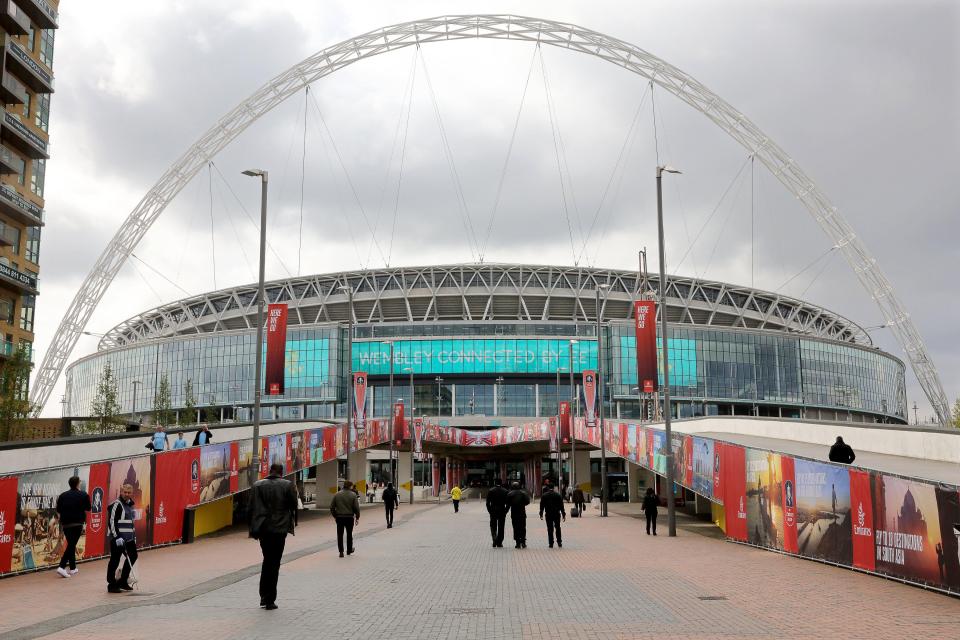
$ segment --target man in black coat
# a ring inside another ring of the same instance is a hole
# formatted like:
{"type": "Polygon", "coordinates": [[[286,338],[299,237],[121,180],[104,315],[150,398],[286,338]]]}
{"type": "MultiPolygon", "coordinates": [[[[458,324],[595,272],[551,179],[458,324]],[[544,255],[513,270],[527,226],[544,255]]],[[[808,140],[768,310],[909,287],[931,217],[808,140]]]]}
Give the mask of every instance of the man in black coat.
{"type": "Polygon", "coordinates": [[[68,479],[69,490],[59,495],[56,504],[56,509],[62,530],[67,543],[64,553],[60,561],[57,573],[64,577],[70,577],[78,572],[76,565],[76,547],[86,522],[86,512],[91,511],[91,502],[88,494],[80,488],[81,482],[80,477],[74,476],[68,479]]]}
{"type": "Polygon", "coordinates": [[[277,609],[276,601],[278,575],[284,548],[286,535],[294,533],[297,515],[297,495],[295,485],[282,477],[284,469],[282,464],[272,464],[268,477],[255,483],[252,490],[250,528],[250,537],[258,539],[262,550],[263,558],[259,590],[261,600],[259,605],[268,610],[277,609]]]}
{"type": "Polygon", "coordinates": [[[204,424],[196,433],[193,442],[193,446],[201,446],[212,443],[212,434],[209,429],[208,425],[204,424]]]}
{"type": "Polygon", "coordinates": [[[856,457],[851,447],[845,443],[841,437],[837,436],[835,443],[831,447],[829,454],[829,461],[839,463],[850,464],[854,461],[856,457]]]}
{"type": "Polygon", "coordinates": [[[520,488],[519,482],[512,482],[511,489],[507,496],[507,503],[510,509],[511,519],[515,544],[515,548],[526,548],[526,519],[525,506],[530,503],[530,499],[526,492],[520,488]]]}
{"type": "Polygon", "coordinates": [[[497,479],[494,487],[489,490],[486,501],[486,506],[490,520],[490,527],[493,545],[494,548],[503,547],[503,542],[505,531],[505,521],[507,512],[509,508],[507,501],[509,492],[502,485],[501,480],[497,479]]]}
{"type": "Polygon", "coordinates": [[[564,504],[562,496],[556,491],[552,487],[548,487],[541,497],[539,514],[542,521],[546,512],[546,519],[549,547],[553,549],[554,543],[554,530],[556,535],[556,540],[558,547],[562,548],[561,527],[561,515],[564,522],[566,516],[564,504]]]}
{"type": "Polygon", "coordinates": [[[382,498],[385,509],[385,515],[387,524],[387,528],[392,528],[394,516],[394,511],[399,505],[398,494],[391,481],[384,490],[382,494],[382,498]]]}

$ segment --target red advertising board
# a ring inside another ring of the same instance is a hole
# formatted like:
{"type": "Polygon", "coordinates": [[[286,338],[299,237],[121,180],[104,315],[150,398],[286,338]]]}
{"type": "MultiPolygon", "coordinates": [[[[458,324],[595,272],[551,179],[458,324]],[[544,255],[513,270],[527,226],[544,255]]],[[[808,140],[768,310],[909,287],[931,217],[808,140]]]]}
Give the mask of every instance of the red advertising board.
{"type": "Polygon", "coordinates": [[[584,413],[586,421],[586,426],[592,428],[597,426],[596,413],[597,373],[593,370],[584,370],[582,380],[584,399],[584,413]]]}
{"type": "Polygon", "coordinates": [[[850,511],[853,554],[852,558],[854,566],[863,569],[875,571],[875,548],[873,506],[870,475],[868,472],[850,469],[849,473],[850,483],[850,511]]]}
{"type": "Polygon", "coordinates": [[[322,433],[323,453],[323,460],[324,462],[332,460],[337,457],[337,444],[338,428],[334,427],[329,427],[324,429],[322,433]]]}
{"type": "Polygon", "coordinates": [[[687,435],[684,439],[684,459],[685,463],[684,476],[684,485],[687,487],[693,487],[693,436],[687,435]]]}
{"type": "Polygon", "coordinates": [[[91,464],[86,490],[91,499],[91,511],[87,514],[86,537],[84,552],[84,557],[96,557],[104,554],[107,526],[106,522],[109,490],[110,464],[106,463],[91,464]]]}
{"type": "Polygon", "coordinates": [[[644,431],[647,439],[647,445],[646,449],[648,458],[647,463],[648,468],[654,469],[655,441],[654,432],[648,429],[644,431]]]}
{"type": "Polygon", "coordinates": [[[363,372],[355,372],[353,376],[354,378],[354,413],[355,425],[358,427],[363,425],[365,421],[366,396],[367,386],[367,373],[363,372]]]}
{"type": "Polygon", "coordinates": [[[746,459],[744,447],[724,443],[723,450],[723,482],[725,489],[724,497],[726,530],[727,537],[742,541],[747,541],[746,484],[746,459]]]}
{"type": "Polygon", "coordinates": [[[259,463],[260,461],[259,476],[260,479],[266,478],[269,474],[270,460],[269,438],[261,438],[260,442],[259,463]]]}
{"type": "Polygon", "coordinates": [[[648,386],[652,387],[649,392],[655,391],[657,387],[657,357],[656,334],[656,302],[648,300],[638,300],[634,305],[638,382],[644,385],[645,393],[648,386]],[[650,381],[651,385],[647,385],[646,381],[650,381]]]}
{"type": "Polygon", "coordinates": [[[11,567],[16,519],[18,477],[13,477],[0,478],[0,573],[11,571],[11,567]]]}
{"type": "Polygon", "coordinates": [[[196,447],[157,454],[155,458],[155,470],[153,522],[153,544],[171,543],[180,540],[182,535],[184,512],[187,506],[198,504],[200,493],[200,449],[196,447]]]}
{"type": "Polygon", "coordinates": [[[282,395],[284,391],[284,382],[287,316],[287,304],[268,304],[268,310],[266,328],[267,337],[266,342],[266,361],[264,390],[267,395],[282,395]]]}
{"type": "Polygon", "coordinates": [[[404,433],[404,404],[401,400],[394,403],[392,427],[391,432],[391,438],[398,447],[401,444],[404,433]]]}
{"type": "Polygon", "coordinates": [[[571,421],[570,404],[568,401],[564,401],[559,404],[560,428],[560,443],[566,445],[570,444],[571,440],[571,421]]]}
{"type": "Polygon", "coordinates": [[[780,460],[781,466],[782,489],[781,502],[783,506],[783,549],[790,553],[798,553],[797,512],[797,499],[794,458],[787,456],[782,456],[780,460]]]}
{"type": "Polygon", "coordinates": [[[236,493],[239,489],[239,443],[235,441],[230,443],[230,487],[230,493],[236,493]]]}
{"type": "Polygon", "coordinates": [[[300,465],[299,460],[295,462],[293,458],[294,453],[293,432],[291,432],[286,434],[285,463],[285,474],[293,473],[300,465]]]}

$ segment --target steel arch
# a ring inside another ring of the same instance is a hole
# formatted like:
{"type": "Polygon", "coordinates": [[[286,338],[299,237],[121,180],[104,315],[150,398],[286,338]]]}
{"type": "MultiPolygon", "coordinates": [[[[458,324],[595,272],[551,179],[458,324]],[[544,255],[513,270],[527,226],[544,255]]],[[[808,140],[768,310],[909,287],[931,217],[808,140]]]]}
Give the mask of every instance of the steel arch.
{"type": "Polygon", "coordinates": [[[478,38],[534,42],[595,56],[651,80],[709,118],[752,154],[800,201],[843,254],[865,290],[874,299],[905,352],[920,383],[942,423],[948,422],[948,402],[932,360],[904,305],[896,297],[892,286],[855,232],[828,199],[792,158],[745,116],[691,76],[651,54],[624,41],[571,24],[530,17],[507,15],[450,15],[387,26],[326,48],[279,74],[219,120],[164,173],[128,216],[86,277],[65,314],[38,371],[31,394],[37,416],[48,399],[82,330],[128,256],[173,198],[211,158],[259,118],[309,84],[359,60],[411,46],[435,42],[478,38]]]}

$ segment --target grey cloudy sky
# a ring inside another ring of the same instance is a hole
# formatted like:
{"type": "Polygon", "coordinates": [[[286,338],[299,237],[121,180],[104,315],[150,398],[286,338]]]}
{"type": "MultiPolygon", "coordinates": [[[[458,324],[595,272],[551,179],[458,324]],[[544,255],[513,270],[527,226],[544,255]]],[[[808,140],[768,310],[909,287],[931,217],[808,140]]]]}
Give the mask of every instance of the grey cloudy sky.
{"type": "MultiPolygon", "coordinates": [[[[268,259],[268,277],[338,270],[372,266],[471,261],[473,256],[438,130],[431,85],[477,235],[491,229],[486,261],[573,264],[633,268],[641,245],[655,249],[653,168],[656,160],[649,92],[644,79],[590,57],[518,43],[464,41],[408,49],[361,62],[320,81],[261,119],[184,189],[136,250],[138,256],[192,294],[255,280],[256,233],[232,194],[252,213],[258,205],[257,185],[238,172],[258,165],[271,171],[270,241],[284,260],[268,259]],[[566,163],[567,224],[548,105],[552,103],[566,163]],[[507,171],[502,171],[525,84],[527,90],[507,171]],[[496,217],[489,223],[501,174],[503,185],[496,217]],[[303,240],[298,251],[303,173],[303,240]],[[377,249],[367,226],[377,228],[377,249]],[[363,212],[345,178],[349,174],[363,212]]],[[[958,100],[960,13],[954,1],[929,2],[533,3],[460,2],[459,13],[513,13],[573,22],[631,42],[691,74],[752,119],[816,179],[880,261],[928,344],[951,400],[960,394],[960,348],[957,339],[960,200],[958,100]]],[[[36,348],[41,357],[75,290],[120,223],[164,170],[213,122],[274,75],[316,51],[374,28],[449,12],[449,2],[331,2],[211,0],[133,3],[123,0],[64,1],[57,40],[47,196],[36,348]]],[[[732,281],[803,297],[873,327],[883,321],[839,255],[828,255],[781,288],[785,282],[828,250],[831,244],[808,215],[759,164],[752,180],[745,152],[699,114],[657,89],[659,158],[684,169],[666,188],[668,262],[678,273],[732,281]]],[[[86,329],[100,333],[142,310],[185,295],[141,264],[125,266],[86,329]]],[[[872,332],[879,346],[903,356],[887,331],[872,332]]],[[[70,360],[94,351],[97,339],[84,336],[70,360]]],[[[924,397],[910,374],[907,393],[929,414],[924,397]]],[[[57,414],[62,381],[45,413],[57,414]]]]}

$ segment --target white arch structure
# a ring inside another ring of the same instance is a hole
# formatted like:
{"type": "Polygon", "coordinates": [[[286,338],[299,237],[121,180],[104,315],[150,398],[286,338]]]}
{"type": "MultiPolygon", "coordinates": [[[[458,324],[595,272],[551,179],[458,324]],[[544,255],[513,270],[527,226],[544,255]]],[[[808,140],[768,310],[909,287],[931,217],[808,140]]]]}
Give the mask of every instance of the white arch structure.
{"type": "Polygon", "coordinates": [[[387,26],[328,47],[277,75],[218,121],[163,174],[124,221],[83,282],[65,314],[36,375],[31,396],[37,415],[46,403],[83,329],[124,262],[165,208],[201,168],[251,124],[308,85],[360,60],[411,46],[437,42],[479,38],[533,42],[594,56],[645,77],[706,116],[758,159],[802,203],[846,259],[866,291],[874,299],[905,352],[920,383],[941,422],[946,423],[949,415],[948,403],[935,366],[906,309],[896,297],[892,286],[856,233],[806,173],[782,149],[745,116],[691,76],[632,44],[576,25],[536,18],[508,15],[451,15],[387,26]]]}

